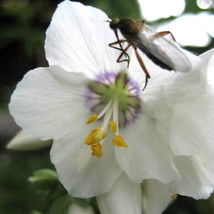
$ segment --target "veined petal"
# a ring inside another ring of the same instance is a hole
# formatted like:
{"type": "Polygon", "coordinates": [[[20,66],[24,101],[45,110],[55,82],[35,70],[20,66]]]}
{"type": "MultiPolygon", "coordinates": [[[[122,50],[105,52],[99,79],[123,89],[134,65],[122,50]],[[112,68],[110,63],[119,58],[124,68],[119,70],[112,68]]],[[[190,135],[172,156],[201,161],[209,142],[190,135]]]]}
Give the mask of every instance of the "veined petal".
{"type": "Polygon", "coordinates": [[[116,63],[118,56],[118,51],[108,46],[109,43],[116,41],[116,38],[113,32],[109,27],[108,18],[106,14],[100,10],[89,6],[85,6],[80,3],[68,1],[63,1],[58,7],[53,17],[50,25],[47,31],[45,44],[46,56],[50,65],[59,65],[66,70],[76,72],[80,71],[91,77],[97,74],[101,71],[118,71],[123,67],[127,67],[126,63],[116,63]]]}
{"type": "Polygon", "coordinates": [[[98,196],[97,195],[97,200],[99,208],[102,214],[140,214],[142,213],[141,208],[141,189],[140,184],[137,184],[133,182],[124,174],[122,174],[115,183],[112,189],[108,193],[98,196]]]}
{"type": "Polygon", "coordinates": [[[155,121],[151,118],[142,113],[139,119],[133,124],[128,127],[129,131],[123,130],[121,128],[121,134],[125,140],[128,144],[128,148],[115,148],[115,152],[117,160],[120,166],[128,175],[132,180],[139,183],[146,179],[150,179],[154,178],[166,183],[172,180],[180,178],[174,166],[171,152],[166,142],[161,139],[160,136],[155,129],[155,121]]]}
{"type": "Polygon", "coordinates": [[[183,195],[191,197],[195,199],[207,199],[213,191],[213,172],[210,171],[213,170],[213,157],[209,156],[207,157],[206,159],[204,155],[196,155],[192,157],[181,156],[175,158],[175,163],[181,175],[181,179],[177,181],[174,181],[169,184],[169,186],[173,192],[175,192],[181,195],[183,195]],[[208,160],[207,162],[208,158],[209,157],[209,162],[208,160]]]}
{"type": "Polygon", "coordinates": [[[142,197],[143,201],[143,207],[145,214],[159,214],[163,212],[172,200],[172,196],[175,194],[172,192],[171,192],[167,185],[160,182],[156,180],[150,179],[145,181],[144,181],[142,185],[143,189],[142,197]]]}
{"type": "Polygon", "coordinates": [[[76,197],[87,198],[91,197],[110,191],[114,183],[119,176],[122,172],[118,166],[114,157],[113,152],[113,148],[110,142],[105,142],[103,145],[103,150],[105,151],[102,156],[102,158],[99,158],[92,156],[90,151],[84,143],[85,137],[83,133],[89,133],[89,127],[80,123],[77,121],[75,124],[67,134],[58,139],[55,139],[51,150],[51,159],[57,170],[60,180],[67,190],[71,195],[76,197]]]}
{"type": "Polygon", "coordinates": [[[214,110],[214,97],[212,93],[207,92],[202,95],[191,99],[191,97],[187,100],[179,105],[177,105],[174,111],[174,115],[172,119],[171,125],[170,138],[170,145],[174,154],[177,155],[189,155],[213,148],[214,148],[214,137],[213,133],[214,119],[213,108],[214,110]]]}
{"type": "MultiPolygon", "coordinates": [[[[199,66],[199,69],[185,74],[173,73],[167,75],[163,74],[165,81],[162,76],[161,82],[157,78],[151,79],[150,83],[143,93],[142,98],[144,102],[144,111],[152,117],[158,119],[169,119],[170,127],[167,129],[170,136],[170,145],[174,155],[191,155],[204,149],[213,148],[214,143],[213,142],[214,138],[212,128],[214,125],[213,111],[214,107],[214,96],[213,91],[202,76],[204,68],[201,71],[199,66]]],[[[208,68],[212,69],[212,58],[210,60],[206,59],[209,65],[208,68]]],[[[209,53],[207,57],[211,57],[209,53]]],[[[206,75],[206,71],[204,71],[205,75],[206,75]]],[[[205,66],[203,62],[203,66],[205,66]]]]}
{"type": "Polygon", "coordinates": [[[72,73],[66,72],[58,66],[53,66],[48,68],[39,68],[32,70],[26,74],[22,81],[18,85],[11,98],[9,106],[10,111],[18,125],[19,125],[24,129],[43,140],[51,139],[55,137],[63,134],[74,125],[76,121],[81,120],[83,124],[85,119],[90,114],[85,110],[84,97],[83,96],[86,84],[88,80],[83,74],[72,73]]]}

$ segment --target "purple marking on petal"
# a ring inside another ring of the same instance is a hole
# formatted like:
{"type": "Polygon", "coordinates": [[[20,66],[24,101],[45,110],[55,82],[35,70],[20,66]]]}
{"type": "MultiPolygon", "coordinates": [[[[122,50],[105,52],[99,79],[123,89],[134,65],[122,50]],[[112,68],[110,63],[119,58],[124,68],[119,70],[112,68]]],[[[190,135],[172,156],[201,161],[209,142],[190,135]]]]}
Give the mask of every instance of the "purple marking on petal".
{"type": "MultiPolygon", "coordinates": [[[[141,112],[141,108],[140,99],[141,88],[139,86],[138,82],[132,79],[128,76],[124,76],[124,74],[110,71],[105,71],[105,72],[98,74],[95,78],[93,82],[93,85],[95,82],[95,88],[97,89],[93,90],[89,85],[87,88],[85,95],[85,102],[88,109],[93,113],[99,114],[102,110],[107,104],[107,101],[103,102],[102,96],[103,90],[99,91],[98,92],[99,87],[106,86],[108,91],[108,86],[115,85],[118,80],[120,80],[120,81],[124,79],[124,89],[125,97],[127,94],[127,101],[128,103],[128,99],[132,99],[134,98],[135,102],[132,103],[130,100],[130,104],[127,105],[127,109],[123,110],[124,111],[119,112],[119,126],[123,127],[128,125],[138,119],[141,112]],[[97,88],[96,86],[97,83],[97,88]]],[[[112,94],[112,99],[113,99],[115,94],[112,94]]],[[[117,87],[121,87],[121,83],[120,85],[117,87]]]]}
{"type": "Polygon", "coordinates": [[[110,72],[106,71],[106,72],[101,73],[95,77],[95,81],[99,83],[107,84],[111,84],[114,83],[115,79],[117,75],[118,74],[114,72],[110,72]]]}

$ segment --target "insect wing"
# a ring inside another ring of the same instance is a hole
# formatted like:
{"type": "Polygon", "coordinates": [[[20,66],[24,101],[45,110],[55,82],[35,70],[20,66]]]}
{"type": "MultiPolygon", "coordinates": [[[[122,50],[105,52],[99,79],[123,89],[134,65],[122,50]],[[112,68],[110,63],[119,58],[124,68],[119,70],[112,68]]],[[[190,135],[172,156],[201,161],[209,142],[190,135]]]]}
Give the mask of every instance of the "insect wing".
{"type": "Polygon", "coordinates": [[[160,36],[148,26],[144,24],[143,30],[139,32],[137,36],[138,37],[137,41],[136,39],[137,47],[142,50],[145,54],[155,62],[158,61],[164,66],[160,66],[163,67],[168,68],[168,70],[173,70],[181,72],[188,72],[191,68],[191,64],[189,60],[183,51],[180,47],[173,39],[171,35],[171,34],[160,36]]]}

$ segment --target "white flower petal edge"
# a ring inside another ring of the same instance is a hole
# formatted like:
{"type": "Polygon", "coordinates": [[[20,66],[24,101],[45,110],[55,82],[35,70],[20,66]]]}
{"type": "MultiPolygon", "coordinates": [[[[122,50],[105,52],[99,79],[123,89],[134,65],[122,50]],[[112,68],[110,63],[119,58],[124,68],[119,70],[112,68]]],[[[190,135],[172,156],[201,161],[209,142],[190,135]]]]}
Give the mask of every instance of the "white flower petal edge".
{"type": "Polygon", "coordinates": [[[109,19],[105,13],[98,9],[89,6],[85,6],[80,3],[68,1],[65,1],[59,4],[57,9],[53,16],[51,23],[47,31],[45,44],[46,56],[50,65],[59,65],[68,71],[79,72],[79,71],[83,72],[90,77],[92,77],[102,71],[114,71],[120,70],[121,67],[126,68],[126,63],[115,63],[118,56],[118,51],[112,48],[108,47],[109,43],[116,41],[116,38],[112,30],[110,30],[108,21],[109,19]]]}
{"type": "Polygon", "coordinates": [[[7,145],[7,149],[16,150],[25,151],[36,150],[44,148],[49,146],[52,145],[52,141],[42,141],[40,140],[36,137],[30,134],[23,130],[20,130],[15,136],[7,145]]]}
{"type": "Polygon", "coordinates": [[[191,155],[197,153],[205,152],[210,149],[214,148],[214,140],[213,131],[212,127],[214,126],[214,116],[213,112],[214,106],[214,95],[213,90],[210,86],[206,79],[207,71],[213,68],[214,58],[212,54],[214,54],[213,50],[202,56],[202,69],[198,72],[194,72],[191,79],[191,72],[186,78],[186,86],[181,82],[185,83],[185,79],[181,78],[178,82],[177,88],[178,94],[183,95],[182,101],[174,106],[174,113],[171,124],[171,136],[170,143],[172,150],[175,155],[191,155]]]}
{"type": "Polygon", "coordinates": [[[132,181],[124,174],[122,174],[115,183],[113,187],[108,193],[98,196],[97,195],[97,200],[99,208],[102,214],[141,214],[141,189],[140,184],[137,184],[132,181]]]}
{"type": "Polygon", "coordinates": [[[177,181],[174,181],[169,184],[169,188],[170,188],[172,192],[175,192],[181,195],[192,197],[195,199],[207,199],[213,191],[214,183],[214,170],[213,172],[214,166],[213,168],[214,161],[213,154],[213,150],[203,154],[197,154],[191,157],[181,156],[175,158],[175,163],[181,175],[181,179],[177,181]]]}
{"type": "Polygon", "coordinates": [[[206,73],[205,77],[212,88],[214,91],[214,49],[211,49],[211,50],[202,55],[201,58],[205,60],[202,61],[207,62],[204,67],[204,69],[206,69],[204,73],[205,75],[206,73]],[[210,56],[211,54],[211,58],[210,56]]]}
{"type": "Polygon", "coordinates": [[[164,211],[169,204],[169,203],[173,201],[173,199],[174,193],[170,191],[170,187],[169,189],[168,186],[156,180],[150,179],[149,180],[145,180],[142,185],[142,190],[143,192],[142,197],[143,207],[145,214],[159,214],[163,212],[161,211],[164,211]]]}
{"type": "Polygon", "coordinates": [[[11,98],[9,106],[10,111],[16,122],[18,124],[29,133],[38,137],[42,140],[52,139],[71,131],[73,126],[80,121],[84,124],[84,121],[79,119],[87,118],[88,113],[85,109],[84,92],[88,79],[81,73],[77,74],[64,71],[60,66],[53,66],[46,68],[39,68],[29,71],[18,85],[11,98]]]}
{"type": "Polygon", "coordinates": [[[89,131],[87,126],[82,124],[75,124],[70,130],[70,132],[58,139],[55,139],[51,150],[51,159],[56,168],[59,175],[59,179],[71,195],[77,197],[87,198],[95,196],[109,191],[112,187],[116,180],[122,172],[122,171],[118,166],[114,157],[113,150],[111,143],[107,142],[103,145],[103,149],[105,152],[100,159],[96,157],[92,156],[88,148],[84,143],[85,137],[84,133],[88,133],[89,131]]]}

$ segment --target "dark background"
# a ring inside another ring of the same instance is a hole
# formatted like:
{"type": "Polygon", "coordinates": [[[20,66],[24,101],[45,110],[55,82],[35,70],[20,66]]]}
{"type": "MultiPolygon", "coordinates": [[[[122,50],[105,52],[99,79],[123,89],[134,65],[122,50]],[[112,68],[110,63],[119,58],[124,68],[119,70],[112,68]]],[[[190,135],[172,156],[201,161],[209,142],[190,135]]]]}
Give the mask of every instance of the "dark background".
{"type": "MultiPolygon", "coordinates": [[[[23,152],[9,151],[5,149],[5,145],[15,134],[20,129],[15,124],[9,114],[7,106],[11,95],[17,83],[27,71],[36,67],[49,65],[45,59],[44,48],[45,31],[49,25],[52,15],[57,5],[61,1],[53,0],[39,0],[35,1],[31,0],[0,0],[0,214],[25,214],[29,213],[34,209],[42,210],[46,205],[44,201],[44,192],[36,190],[27,180],[34,170],[47,167],[53,168],[49,160],[49,149],[33,152],[23,152]]],[[[136,2],[132,0],[89,0],[80,2],[97,7],[108,13],[108,17],[128,17],[139,18],[139,10],[136,2]]],[[[201,200],[197,201],[189,198],[179,196],[177,200],[163,213],[166,214],[210,214],[214,213],[214,196],[207,200],[201,200]]],[[[190,12],[196,14],[202,11],[197,6],[195,0],[187,0],[184,13],[190,12]]],[[[214,47],[214,40],[212,39],[211,43],[206,47],[196,48],[198,47],[186,47],[186,48],[199,54],[213,47],[214,47]]],[[[153,24],[158,24],[167,20],[162,19],[153,24]]],[[[213,8],[208,10],[213,12],[213,8]]],[[[171,16],[168,20],[173,19],[171,16]]]]}

